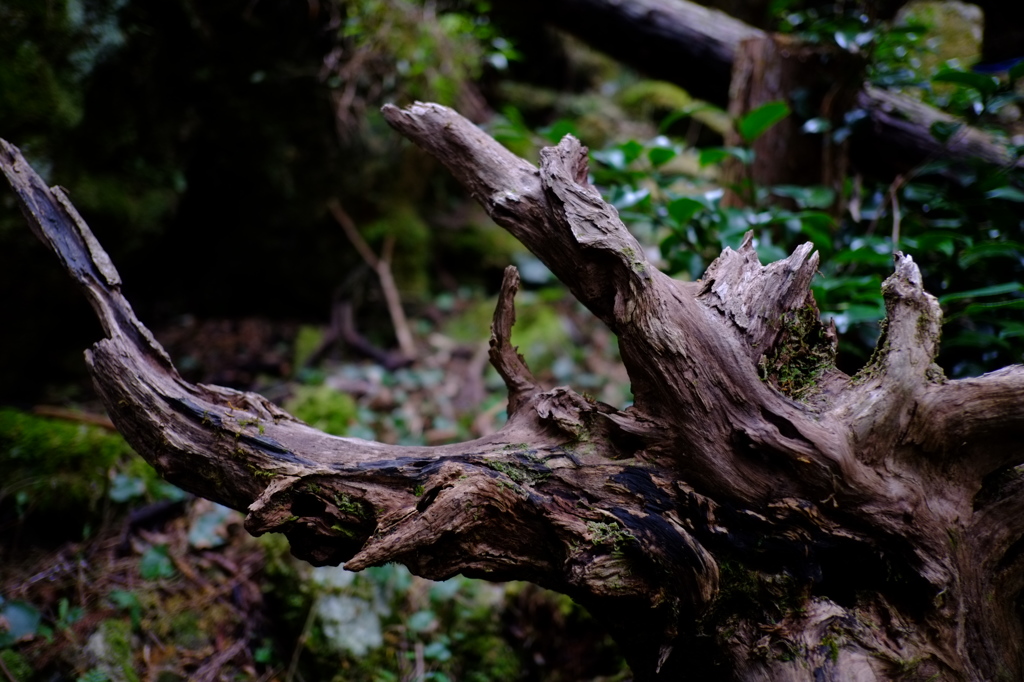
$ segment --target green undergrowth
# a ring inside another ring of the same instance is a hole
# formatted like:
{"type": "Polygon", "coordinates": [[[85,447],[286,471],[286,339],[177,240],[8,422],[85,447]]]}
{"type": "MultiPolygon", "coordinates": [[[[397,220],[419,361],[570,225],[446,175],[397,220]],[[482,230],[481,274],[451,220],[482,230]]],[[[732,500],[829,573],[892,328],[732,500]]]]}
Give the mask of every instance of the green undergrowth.
{"type": "Polygon", "coordinates": [[[260,539],[267,554],[265,596],[286,632],[302,631],[301,650],[294,654],[292,640],[268,641],[267,656],[270,661],[297,656],[299,673],[306,679],[385,682],[409,679],[419,665],[425,680],[483,682],[494,680],[541,679],[552,680],[591,679],[600,674],[606,680],[622,679],[626,669],[611,645],[582,610],[567,597],[544,591],[524,583],[496,584],[457,576],[437,583],[413,576],[405,567],[391,564],[352,574],[339,567],[314,568],[290,558],[283,536],[271,535],[260,539]],[[597,638],[597,646],[586,644],[592,653],[585,661],[573,662],[580,675],[558,668],[559,660],[543,660],[551,655],[543,642],[534,641],[533,625],[553,627],[546,635],[573,644],[570,632],[560,632],[557,626],[565,627],[578,623],[584,636],[597,638]],[[538,662],[551,669],[538,672],[538,662]]]}
{"type": "Polygon", "coordinates": [[[73,535],[95,524],[109,503],[127,503],[134,500],[149,501],[180,496],[180,491],[160,479],[152,468],[137,456],[121,435],[91,424],[39,416],[11,408],[0,408],[0,517],[10,525],[38,520],[59,518],[61,531],[73,535]]]}
{"type": "Polygon", "coordinates": [[[346,435],[357,414],[357,406],[354,400],[348,395],[321,384],[322,385],[295,385],[291,398],[284,403],[284,408],[295,416],[313,427],[330,434],[341,436],[346,435]]]}

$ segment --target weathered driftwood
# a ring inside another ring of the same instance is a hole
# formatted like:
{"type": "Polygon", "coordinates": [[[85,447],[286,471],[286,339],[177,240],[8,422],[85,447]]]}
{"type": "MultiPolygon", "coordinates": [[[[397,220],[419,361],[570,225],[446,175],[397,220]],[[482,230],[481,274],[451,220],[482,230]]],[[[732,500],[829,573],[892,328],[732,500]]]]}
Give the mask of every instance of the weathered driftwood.
{"type": "MultiPolygon", "coordinates": [[[[730,101],[730,84],[734,60],[742,42],[753,38],[767,39],[767,34],[724,13],[682,0],[504,0],[506,5],[522,12],[524,3],[547,22],[578,37],[615,58],[655,78],[678,84],[694,96],[726,109],[730,101]]],[[[935,138],[930,131],[934,123],[958,123],[953,117],[910,98],[868,85],[860,91],[854,106],[867,116],[855,129],[850,158],[859,170],[886,177],[904,173],[924,162],[940,158],[958,161],[978,160],[1003,166],[1014,163],[1004,147],[984,133],[967,125],[945,143],[935,138]]]]}
{"type": "Polygon", "coordinates": [[[540,168],[519,159],[452,110],[431,103],[383,110],[390,124],[445,163],[494,218],[541,258],[578,298],[616,333],[635,397],[634,406],[621,411],[568,390],[539,386],[509,341],[518,276],[509,268],[492,325],[491,360],[509,387],[509,423],[492,437],[442,447],[401,447],[326,435],[299,422],[258,395],[184,382],[124,298],[113,266],[60,188],[48,189],[13,146],[3,143],[0,163],[37,235],[53,250],[92,302],[106,334],[85,356],[113,421],[135,449],[173,484],[247,513],[246,526],[252,533],[283,532],[298,556],[317,564],[344,562],[353,571],[394,560],[429,578],[459,574],[496,580],[525,579],[572,595],[608,626],[639,679],[769,680],[1022,679],[1024,642],[1018,602],[1024,576],[1024,399],[1024,369],[1018,366],[966,381],[947,381],[934,363],[942,314],[910,257],[900,255],[883,289],[888,312],[885,331],[870,365],[852,378],[833,368],[833,330],[822,325],[808,287],[818,262],[808,243],[785,260],[762,267],[748,238],[737,252],[727,248],[699,283],[676,282],[650,265],[642,249],[587,180],[587,151],[571,136],[542,152],[540,168]]]}

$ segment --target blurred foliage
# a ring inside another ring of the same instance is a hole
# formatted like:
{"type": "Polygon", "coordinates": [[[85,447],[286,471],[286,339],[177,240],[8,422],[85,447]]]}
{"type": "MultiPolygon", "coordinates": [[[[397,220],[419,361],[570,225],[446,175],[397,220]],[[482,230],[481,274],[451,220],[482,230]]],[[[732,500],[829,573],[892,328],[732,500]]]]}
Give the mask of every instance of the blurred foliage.
{"type": "Polygon", "coordinates": [[[121,435],[94,425],[38,416],[10,408],[0,408],[0,529],[28,522],[41,529],[53,524],[46,532],[60,539],[79,535],[100,522],[108,502],[120,503],[181,498],[181,491],[159,478],[155,471],[132,451],[121,435]]]}
{"type": "MultiPolygon", "coordinates": [[[[759,258],[766,263],[783,258],[804,241],[812,241],[823,259],[812,289],[824,316],[834,318],[842,339],[840,348],[843,367],[852,372],[869,357],[884,310],[880,290],[882,280],[892,272],[892,254],[896,249],[912,254],[924,273],[926,288],[940,298],[946,315],[940,363],[954,376],[973,375],[1023,360],[1024,287],[1018,284],[1024,276],[1024,253],[1020,251],[1024,178],[1020,172],[981,164],[963,168],[936,160],[893,184],[866,189],[848,181],[843,204],[856,207],[838,220],[827,212],[836,199],[833,190],[821,187],[759,187],[747,185],[730,188],[745,200],[741,207],[723,204],[724,193],[713,173],[695,174],[673,169],[672,161],[687,152],[683,144],[660,135],[644,143],[632,140],[592,153],[594,180],[636,234],[658,244],[667,272],[698,279],[725,246],[737,248],[745,232],[753,230],[759,258]],[[779,204],[780,199],[788,200],[792,208],[779,204]]],[[[746,147],[695,150],[700,166],[710,167],[731,156],[749,164],[753,154],[746,147]]],[[[738,122],[749,143],[765,128],[761,125],[778,114],[767,106],[738,122]]]]}
{"type": "Polygon", "coordinates": [[[307,385],[300,385],[295,388],[292,397],[284,403],[285,409],[309,425],[327,433],[340,436],[346,435],[350,425],[356,416],[356,406],[351,397],[322,385],[315,386],[307,385]]]}
{"type": "MultiPolygon", "coordinates": [[[[852,373],[870,356],[884,312],[880,284],[891,272],[893,251],[910,252],[923,271],[926,289],[940,298],[946,316],[940,362],[953,377],[974,375],[1024,360],[1024,288],[1019,283],[1024,275],[1023,234],[1024,172],[1013,164],[1024,152],[1003,122],[1019,118],[1024,99],[1024,64],[1019,63],[1002,77],[961,69],[955,60],[931,66],[919,56],[935,49],[935,38],[922,23],[889,27],[873,22],[851,5],[836,5],[782,12],[781,26],[813,42],[826,42],[871,56],[869,75],[877,85],[918,90],[926,101],[986,130],[1005,145],[1008,166],[934,160],[887,184],[859,177],[846,182],[838,205],[848,208],[838,217],[832,209],[837,198],[831,189],[820,187],[758,187],[748,182],[722,188],[716,166],[731,158],[750,165],[754,153],[747,147],[695,147],[663,134],[644,140],[630,139],[593,152],[593,179],[637,236],[658,246],[667,272],[697,279],[724,246],[736,248],[745,233],[752,230],[762,263],[783,258],[804,241],[812,241],[822,257],[821,276],[811,286],[824,316],[833,318],[841,335],[840,365],[852,373]],[[722,201],[727,189],[742,199],[742,205],[722,201]]],[[[768,103],[733,123],[747,146],[788,111],[781,103],[768,103]]],[[[829,136],[840,145],[864,119],[864,112],[853,110],[837,130],[821,119],[806,120],[804,133],[829,136]]],[[[936,124],[931,133],[944,142],[960,132],[964,123],[936,124]]],[[[694,113],[687,106],[665,117],[661,130],[694,113]]],[[[917,21],[909,11],[903,21],[917,21]]]]}
{"type": "MultiPolygon", "coordinates": [[[[801,0],[781,0],[777,3],[778,29],[793,33],[807,42],[833,45],[843,50],[866,55],[869,81],[878,86],[911,94],[972,124],[985,126],[988,133],[1002,138],[1005,144],[1013,146],[1005,123],[1020,122],[1023,93],[1017,84],[1024,71],[1021,61],[1009,65],[1005,74],[994,73],[987,67],[976,69],[965,66],[979,57],[981,21],[980,11],[972,11],[958,3],[926,2],[911,3],[891,22],[879,22],[871,18],[858,3],[827,3],[801,8],[801,0]]],[[[946,141],[952,130],[936,131],[939,140],[946,141]]]]}
{"type": "MultiPolygon", "coordinates": [[[[1022,333],[1024,301],[1019,284],[1024,273],[1024,256],[1017,248],[1024,230],[1024,172],[1018,163],[1024,153],[1024,63],[1019,62],[1002,75],[963,67],[978,56],[981,16],[965,17],[965,9],[934,3],[910,4],[890,27],[872,21],[852,5],[832,5],[783,15],[782,26],[812,41],[831,41],[845,50],[865,52],[869,59],[869,77],[875,84],[913,94],[959,119],[933,124],[932,135],[944,143],[963,133],[965,123],[981,128],[1006,149],[1007,164],[1002,168],[981,163],[955,164],[937,158],[884,186],[870,181],[848,187],[843,203],[851,208],[833,233],[831,257],[822,240],[807,234],[823,252],[828,292],[838,305],[845,296],[851,304],[836,317],[841,331],[882,312],[877,297],[870,297],[870,288],[887,275],[893,249],[911,253],[923,271],[926,289],[939,297],[946,315],[940,363],[955,377],[974,375],[1024,360],[1022,333]],[[973,37],[968,19],[975,21],[973,37]]],[[[874,332],[860,324],[858,359],[863,359],[874,332]]],[[[814,130],[841,143],[848,131],[814,130]]],[[[857,126],[857,111],[847,117],[857,126]]]]}
{"type": "MultiPolygon", "coordinates": [[[[217,658],[222,672],[244,678],[349,680],[354,682],[409,679],[444,680],[626,680],[630,673],[605,632],[568,598],[520,583],[496,584],[459,577],[437,583],[412,576],[404,567],[389,565],[354,574],[337,567],[314,568],[289,556],[287,541],[279,534],[255,540],[241,532],[242,514],[193,498],[180,505],[138,507],[154,500],[132,485],[138,462],[118,437],[95,427],[4,411],[0,425],[21,444],[66,451],[80,463],[97,459],[80,448],[92,448],[106,455],[91,478],[112,483],[98,488],[89,499],[97,503],[120,488],[134,492],[118,497],[141,512],[133,523],[121,518],[98,525],[88,538],[31,562],[8,553],[0,561],[0,658],[15,680],[66,679],[91,680],[186,679],[217,658]],[[44,429],[54,441],[44,443],[44,429]],[[38,435],[23,438],[26,429],[38,435]],[[219,659],[229,649],[233,657],[219,659]]],[[[438,373],[403,371],[387,382],[392,389],[416,392],[418,401],[437,390],[438,373]]],[[[83,515],[80,507],[61,506],[62,515],[83,515]]],[[[326,401],[329,394],[325,385],[311,387],[326,401]]]]}
{"type": "Polygon", "coordinates": [[[267,651],[268,661],[284,654],[291,655],[295,671],[308,679],[390,682],[414,677],[419,669],[423,679],[437,681],[546,680],[622,679],[629,676],[606,636],[601,634],[582,610],[567,597],[518,583],[499,585],[458,577],[437,583],[412,576],[404,566],[392,565],[371,568],[357,574],[333,567],[312,568],[291,558],[281,536],[267,536],[262,543],[268,554],[266,594],[288,631],[303,631],[302,649],[292,654],[289,641],[279,650],[273,645],[267,651]],[[559,639],[558,632],[573,632],[587,642],[586,656],[573,657],[563,648],[573,642],[559,639]],[[535,641],[534,625],[541,628],[552,641],[535,641]]]}
{"type": "Polygon", "coordinates": [[[335,5],[343,15],[337,22],[341,42],[325,59],[326,85],[339,93],[337,103],[342,124],[356,125],[369,114],[365,106],[387,101],[408,102],[415,100],[428,100],[455,107],[472,117],[480,114],[476,84],[486,66],[502,71],[519,56],[511,43],[496,30],[489,17],[490,3],[483,0],[467,0],[463,2],[411,2],[407,0],[355,0],[335,5]]]}
{"type": "MultiPolygon", "coordinates": [[[[415,242],[398,241],[396,248],[404,292],[411,302],[428,298],[439,270],[456,263],[465,281],[492,282],[501,272],[487,259],[460,257],[469,242],[460,233],[498,231],[488,220],[463,222],[453,179],[392,132],[377,111],[385,101],[441,100],[483,117],[487,108],[474,79],[505,68],[518,55],[489,22],[486,3],[316,0],[309,3],[253,3],[243,0],[198,4],[183,0],[155,4],[137,0],[55,0],[43,3],[20,0],[0,5],[0,135],[20,146],[45,177],[62,184],[117,263],[139,314],[152,324],[181,314],[323,318],[336,290],[352,294],[350,275],[372,282],[372,274],[358,271],[359,259],[325,208],[329,199],[339,199],[359,225],[414,227],[415,242]]],[[[20,335],[0,334],[0,400],[24,399],[81,366],[78,350],[97,337],[90,313],[28,231],[10,193],[0,193],[0,287],[23,292],[0,302],[0,314],[20,335]]],[[[378,324],[367,307],[368,325],[378,324]]]]}
{"type": "Polygon", "coordinates": [[[5,65],[0,71],[0,119],[4,126],[4,135],[20,140],[29,152],[46,144],[45,135],[52,131],[68,130],[80,123],[84,113],[83,80],[91,74],[97,65],[125,41],[117,23],[116,14],[126,4],[126,0],[53,0],[45,3],[32,0],[10,0],[0,5],[0,64],[5,65]]]}

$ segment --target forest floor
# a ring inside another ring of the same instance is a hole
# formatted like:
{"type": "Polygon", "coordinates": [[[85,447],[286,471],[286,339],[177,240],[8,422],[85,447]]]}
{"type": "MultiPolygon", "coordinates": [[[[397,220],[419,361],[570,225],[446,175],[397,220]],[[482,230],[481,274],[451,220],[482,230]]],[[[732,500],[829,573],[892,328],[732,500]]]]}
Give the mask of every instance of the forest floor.
{"type": "MultiPolygon", "coordinates": [[[[350,680],[418,682],[428,680],[628,680],[629,674],[606,634],[569,599],[527,584],[492,584],[460,577],[437,584],[410,575],[403,567],[385,566],[356,575],[337,569],[315,569],[290,557],[283,536],[252,537],[244,532],[240,513],[188,495],[158,480],[139,457],[127,451],[96,403],[39,407],[33,413],[0,413],[0,442],[17,465],[0,487],[0,680],[114,680],[350,680]],[[75,458],[71,474],[46,460],[55,448],[75,458]],[[95,453],[97,466],[81,465],[95,453]]],[[[458,295],[440,297],[411,318],[418,358],[397,370],[355,356],[330,327],[264,320],[180,320],[156,332],[188,380],[259,391],[310,423],[331,432],[403,444],[437,444],[476,437],[499,429],[504,419],[504,387],[487,362],[488,326],[493,300],[458,295]]],[[[520,293],[516,338],[537,377],[548,386],[567,384],[620,408],[630,397],[613,336],[556,287],[520,293]]]]}

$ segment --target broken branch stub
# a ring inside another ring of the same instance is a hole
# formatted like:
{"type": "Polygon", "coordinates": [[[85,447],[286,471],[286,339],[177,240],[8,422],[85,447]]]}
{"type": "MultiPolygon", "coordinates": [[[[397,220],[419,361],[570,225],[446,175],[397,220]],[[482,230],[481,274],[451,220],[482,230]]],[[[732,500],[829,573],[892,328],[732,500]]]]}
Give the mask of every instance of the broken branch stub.
{"type": "Polygon", "coordinates": [[[495,580],[527,579],[574,596],[608,626],[640,680],[677,678],[696,661],[740,680],[893,679],[900,660],[914,660],[917,673],[969,680],[1024,672],[1015,601],[1024,582],[1019,552],[1024,423],[1024,373],[1019,366],[972,380],[948,381],[933,366],[942,317],[910,257],[900,256],[884,290],[888,319],[873,362],[852,378],[834,368],[835,330],[821,323],[809,287],[818,259],[807,244],[779,263],[760,265],[749,234],[737,251],[726,249],[699,283],[677,282],[653,268],[616,213],[587,181],[586,150],[572,137],[543,152],[539,169],[516,157],[455,112],[437,105],[417,104],[404,110],[386,106],[385,119],[449,167],[498,222],[520,239],[616,334],[636,400],[622,411],[586,398],[565,387],[543,390],[510,342],[518,273],[507,270],[491,329],[491,360],[509,389],[509,420],[499,432],[473,441],[437,447],[392,446],[316,432],[257,395],[184,382],[120,294],[120,281],[105,254],[61,193],[48,190],[11,145],[3,145],[0,163],[30,222],[94,304],[107,336],[86,354],[96,385],[119,431],[164,476],[184,489],[246,512],[249,532],[283,532],[299,558],[360,569],[394,560],[431,579],[463,574],[495,580]],[[814,642],[832,641],[827,656],[814,642]]]}

